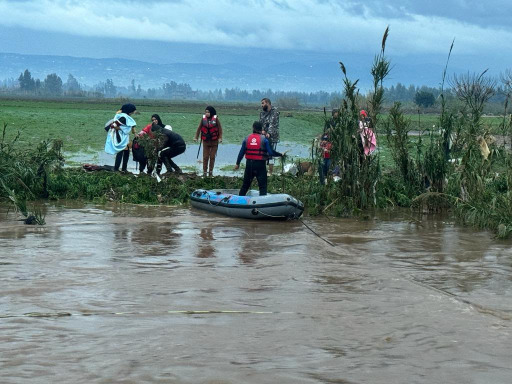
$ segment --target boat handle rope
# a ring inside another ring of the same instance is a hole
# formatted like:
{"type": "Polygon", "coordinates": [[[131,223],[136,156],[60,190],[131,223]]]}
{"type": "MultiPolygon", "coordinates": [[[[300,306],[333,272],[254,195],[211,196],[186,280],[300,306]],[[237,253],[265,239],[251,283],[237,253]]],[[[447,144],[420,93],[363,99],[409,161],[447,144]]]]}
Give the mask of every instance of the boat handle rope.
{"type": "Polygon", "coordinates": [[[255,214],[260,213],[265,216],[273,218],[290,218],[287,216],[276,216],[268,214],[267,214],[256,208],[255,208],[252,210],[256,212],[257,213],[255,214]]]}
{"type": "Polygon", "coordinates": [[[231,195],[225,197],[214,204],[211,202],[210,198],[210,194],[207,194],[207,200],[209,204],[213,206],[217,206],[222,203],[225,202],[227,203],[230,200],[231,196],[231,195]]]}

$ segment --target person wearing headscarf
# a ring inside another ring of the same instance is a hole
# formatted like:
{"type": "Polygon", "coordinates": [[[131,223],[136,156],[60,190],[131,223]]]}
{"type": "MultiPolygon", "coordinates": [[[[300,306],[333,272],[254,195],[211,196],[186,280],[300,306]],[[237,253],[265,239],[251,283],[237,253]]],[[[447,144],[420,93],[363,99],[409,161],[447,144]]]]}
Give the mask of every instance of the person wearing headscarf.
{"type": "Polygon", "coordinates": [[[127,166],[129,158],[129,138],[130,132],[134,132],[134,130],[136,123],[131,116],[136,112],[136,108],[134,104],[129,103],[123,105],[119,111],[115,114],[114,119],[109,122],[110,123],[105,144],[105,152],[111,154],[116,155],[115,161],[114,170],[118,172],[122,160],[122,165],[121,172],[127,172],[127,166]]]}
{"type": "Polygon", "coordinates": [[[219,142],[222,142],[222,133],[223,135],[222,127],[217,115],[215,108],[211,106],[207,106],[195,134],[194,141],[198,140],[200,134],[203,146],[203,177],[206,177],[208,171],[210,178],[213,174],[213,170],[219,142]]]}
{"type": "Polygon", "coordinates": [[[359,127],[358,132],[360,136],[362,148],[365,156],[367,156],[374,152],[377,146],[376,136],[373,130],[372,122],[368,115],[368,114],[365,110],[361,110],[359,116],[359,127]]]}
{"type": "MultiPolygon", "coordinates": [[[[161,118],[158,114],[153,114],[151,117],[151,122],[143,128],[133,140],[132,150],[133,154],[133,159],[139,163],[139,173],[143,173],[147,165],[148,168],[147,173],[151,174],[155,166],[154,162],[148,162],[148,158],[144,148],[138,140],[145,135],[147,135],[154,140],[154,135],[152,131],[153,124],[161,128],[172,130],[172,127],[169,125],[164,125],[161,118]]],[[[157,145],[155,142],[155,149],[157,145]]]]}

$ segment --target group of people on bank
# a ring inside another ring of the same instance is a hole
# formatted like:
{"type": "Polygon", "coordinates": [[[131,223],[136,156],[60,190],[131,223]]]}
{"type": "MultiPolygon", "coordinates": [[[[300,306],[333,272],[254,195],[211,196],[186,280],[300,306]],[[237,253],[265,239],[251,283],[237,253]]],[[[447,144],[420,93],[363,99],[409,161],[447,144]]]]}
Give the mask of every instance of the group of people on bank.
{"type": "Polygon", "coordinates": [[[134,160],[139,163],[139,170],[142,174],[147,167],[148,174],[152,174],[154,169],[159,176],[162,169],[162,164],[166,166],[168,172],[182,173],[181,168],[171,159],[185,152],[186,148],[185,142],[181,136],[173,131],[171,125],[164,125],[159,115],[154,113],[151,117],[151,123],[146,126],[138,133],[135,132],[136,123],[132,116],[136,113],[136,108],[134,104],[129,103],[123,105],[119,111],[117,111],[113,119],[106,124],[107,137],[105,145],[105,152],[115,155],[114,171],[127,172],[127,168],[130,152],[132,151],[134,160]],[[149,148],[144,148],[140,141],[147,136],[150,140],[152,148],[157,156],[151,156],[145,151],[149,148]],[[130,133],[137,135],[130,143],[130,133]]]}
{"type": "MultiPolygon", "coordinates": [[[[114,171],[127,172],[130,150],[133,154],[133,159],[139,163],[139,172],[143,173],[147,169],[147,173],[160,175],[164,164],[168,173],[182,173],[181,168],[171,159],[185,152],[186,144],[182,137],[171,129],[171,125],[165,125],[158,114],[152,114],[150,123],[139,132],[135,131],[136,123],[132,116],[136,111],[135,104],[125,104],[106,125],[107,136],[105,147],[107,153],[115,155],[114,171]],[[130,143],[130,133],[135,134],[135,138],[130,143]],[[147,153],[148,148],[152,150],[154,157],[147,153]],[[142,145],[145,138],[147,145],[142,145]],[[147,146],[148,138],[151,145],[147,146]]],[[[252,132],[244,139],[236,161],[235,170],[239,169],[241,161],[245,156],[246,162],[243,183],[239,195],[243,196],[247,193],[253,179],[257,178],[260,195],[267,194],[267,176],[273,174],[274,158],[284,156],[276,150],[279,139],[279,112],[271,103],[270,99],[264,97],[261,101],[262,109],[258,120],[253,123],[252,132]]],[[[194,142],[200,140],[203,150],[203,176],[212,176],[219,144],[222,142],[223,129],[214,107],[207,106],[195,133],[194,142]]],[[[321,183],[325,180],[329,172],[332,144],[329,137],[338,117],[339,110],[333,110],[331,122],[324,130],[320,143],[322,162],[319,170],[321,183]]],[[[364,155],[368,155],[376,149],[376,138],[366,111],[360,111],[359,131],[364,155]]]]}
{"type": "MultiPolygon", "coordinates": [[[[107,137],[104,151],[115,156],[114,171],[127,172],[129,157],[132,151],[134,161],[138,162],[140,174],[147,170],[148,175],[154,172],[160,176],[164,164],[168,172],[182,173],[181,169],[172,159],[186,151],[186,143],[180,135],[172,130],[171,125],[165,125],[158,114],[152,114],[150,123],[137,133],[135,129],[136,125],[133,115],[137,113],[135,105],[130,103],[124,105],[106,125],[107,137]],[[130,142],[130,134],[134,134],[135,138],[130,142]],[[156,156],[147,153],[149,148],[156,156]],[[148,138],[152,147],[147,146],[148,138]]],[[[242,144],[241,157],[246,156],[248,160],[244,182],[248,189],[253,178],[256,177],[261,187],[261,192],[266,191],[266,180],[267,174],[266,163],[269,163],[269,173],[273,172],[274,157],[280,156],[276,149],[279,138],[279,113],[268,98],[264,98],[261,102],[262,109],[259,120],[253,124],[253,131],[261,136],[256,139],[258,147],[256,150],[253,140],[255,133],[247,143],[247,137],[242,144]]],[[[203,148],[203,176],[212,176],[219,143],[222,142],[223,130],[215,108],[211,106],[207,106],[198,126],[193,141],[199,141],[203,148]]],[[[237,163],[237,170],[241,159],[237,163]]]]}

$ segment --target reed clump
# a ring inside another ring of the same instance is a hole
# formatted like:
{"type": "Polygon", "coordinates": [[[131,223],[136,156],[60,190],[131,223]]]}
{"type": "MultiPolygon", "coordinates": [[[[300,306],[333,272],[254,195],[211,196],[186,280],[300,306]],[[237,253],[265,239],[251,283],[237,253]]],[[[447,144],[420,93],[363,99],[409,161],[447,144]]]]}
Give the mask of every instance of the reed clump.
{"type": "Polygon", "coordinates": [[[45,224],[44,215],[40,208],[34,205],[30,206],[26,203],[36,199],[49,197],[48,182],[50,175],[61,170],[64,160],[62,153],[62,140],[46,140],[29,149],[22,149],[17,145],[20,137],[19,131],[10,141],[6,139],[7,124],[4,123],[0,143],[0,198],[6,198],[12,203],[15,210],[25,218],[25,222],[31,224],[45,224]]]}

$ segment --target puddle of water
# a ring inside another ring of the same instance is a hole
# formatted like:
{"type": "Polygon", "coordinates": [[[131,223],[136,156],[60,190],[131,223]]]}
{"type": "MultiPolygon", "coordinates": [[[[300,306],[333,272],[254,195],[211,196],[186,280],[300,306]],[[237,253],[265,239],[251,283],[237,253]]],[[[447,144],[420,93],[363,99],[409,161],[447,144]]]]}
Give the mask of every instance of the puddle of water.
{"type": "MultiPolygon", "coordinates": [[[[237,144],[220,144],[219,147],[215,164],[214,174],[227,176],[240,175],[240,172],[231,171],[234,166],[241,146],[237,144]]],[[[70,165],[75,166],[87,163],[91,163],[101,165],[113,165],[115,156],[107,154],[103,151],[92,153],[88,151],[86,152],[69,152],[65,153],[65,157],[70,165]]],[[[191,145],[187,143],[187,150],[182,154],[173,158],[173,161],[181,167],[196,173],[202,173],[202,148],[198,156],[199,145],[195,144],[191,145]]],[[[278,151],[283,152],[288,150],[289,161],[295,158],[310,158],[310,153],[311,149],[307,146],[299,144],[286,142],[278,144],[278,151]]],[[[128,170],[133,173],[139,173],[136,168],[137,164],[130,155],[128,166],[128,170]]]]}

